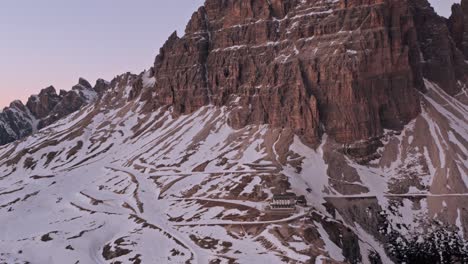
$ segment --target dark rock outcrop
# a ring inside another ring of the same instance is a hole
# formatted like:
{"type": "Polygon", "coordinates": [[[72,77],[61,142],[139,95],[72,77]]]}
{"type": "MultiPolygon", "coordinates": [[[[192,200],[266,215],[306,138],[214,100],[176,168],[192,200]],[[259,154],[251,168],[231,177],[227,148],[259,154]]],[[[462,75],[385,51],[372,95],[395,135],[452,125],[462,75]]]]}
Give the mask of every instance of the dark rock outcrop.
{"type": "Polygon", "coordinates": [[[456,45],[459,50],[463,53],[465,60],[468,60],[468,0],[462,0],[460,4],[454,4],[452,7],[452,14],[448,21],[448,25],[452,38],[456,45]]]}
{"type": "Polygon", "coordinates": [[[55,88],[52,85],[40,91],[39,95],[34,95],[29,98],[26,104],[27,108],[29,109],[33,116],[39,119],[45,118],[54,108],[59,102],[61,98],[57,93],[55,88]]]}
{"type": "MultiPolygon", "coordinates": [[[[414,0],[408,2],[411,7],[413,18],[418,34],[418,41],[421,51],[421,60],[424,77],[439,84],[449,95],[454,95],[459,92],[464,83],[468,82],[468,66],[465,61],[463,52],[458,49],[456,43],[456,39],[460,39],[460,33],[456,33],[455,19],[452,19],[452,34],[448,27],[451,23],[444,18],[436,14],[430,5],[427,0],[414,0]]],[[[459,13],[455,5],[455,17],[459,13]]]]}
{"type": "Polygon", "coordinates": [[[102,79],[98,79],[93,89],[96,91],[99,96],[102,96],[107,89],[108,91],[109,86],[109,82],[102,79]]]}
{"type": "Polygon", "coordinates": [[[14,101],[0,113],[0,145],[8,143],[31,134],[34,130],[34,119],[31,113],[27,107],[20,101],[14,101]]]}

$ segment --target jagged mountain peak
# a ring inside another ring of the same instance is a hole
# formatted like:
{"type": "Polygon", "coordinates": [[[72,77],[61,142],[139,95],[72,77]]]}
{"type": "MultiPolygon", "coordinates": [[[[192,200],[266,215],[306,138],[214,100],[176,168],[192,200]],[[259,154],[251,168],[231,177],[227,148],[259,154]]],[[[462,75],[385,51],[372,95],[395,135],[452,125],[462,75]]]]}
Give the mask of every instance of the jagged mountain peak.
{"type": "Polygon", "coordinates": [[[14,101],[0,113],[0,146],[30,135],[35,132],[54,123],[59,120],[68,116],[83,107],[96,101],[99,97],[103,95],[110,85],[110,83],[101,79],[97,80],[94,88],[85,78],[79,78],[78,84],[72,87],[70,91],[60,90],[58,94],[54,86],[50,86],[43,89],[37,95],[33,95],[29,97],[25,105],[20,101],[14,101]],[[13,110],[16,114],[11,114],[13,110]]]}
{"type": "Polygon", "coordinates": [[[78,83],[79,85],[83,86],[83,87],[88,89],[92,89],[93,87],[87,80],[81,77],[80,76],[78,83]]]}
{"type": "Polygon", "coordinates": [[[25,106],[21,100],[14,100],[14,101],[10,103],[9,108],[12,108],[21,109],[21,110],[25,108],[25,106]]]}

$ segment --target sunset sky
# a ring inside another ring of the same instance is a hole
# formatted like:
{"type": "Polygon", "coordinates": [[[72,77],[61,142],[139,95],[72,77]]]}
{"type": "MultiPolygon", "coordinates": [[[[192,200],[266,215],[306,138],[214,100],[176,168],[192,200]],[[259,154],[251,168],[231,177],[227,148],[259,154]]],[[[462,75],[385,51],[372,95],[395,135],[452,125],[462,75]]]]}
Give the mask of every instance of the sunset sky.
{"type": "MultiPolygon", "coordinates": [[[[205,1],[201,0],[137,0],[133,1],[123,0],[86,0],[74,1],[52,0],[16,0],[0,2],[0,107],[6,106],[15,99],[25,100],[31,95],[50,85],[54,85],[58,89],[69,89],[77,82],[79,77],[83,77],[93,84],[98,77],[111,80],[114,76],[128,71],[138,73],[152,65],[155,55],[168,36],[176,29],[181,36],[191,14],[205,1]]],[[[442,15],[449,16],[451,4],[460,1],[452,0],[430,0],[442,15]]]]}

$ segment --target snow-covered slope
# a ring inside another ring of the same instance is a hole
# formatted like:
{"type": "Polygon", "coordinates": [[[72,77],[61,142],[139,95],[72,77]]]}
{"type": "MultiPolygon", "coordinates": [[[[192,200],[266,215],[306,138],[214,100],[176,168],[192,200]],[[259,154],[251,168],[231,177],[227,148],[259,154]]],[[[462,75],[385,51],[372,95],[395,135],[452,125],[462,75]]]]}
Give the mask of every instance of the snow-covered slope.
{"type": "MultiPolygon", "coordinates": [[[[361,165],[344,155],[345,148],[324,135],[320,146],[315,149],[306,145],[289,130],[252,125],[236,130],[227,125],[227,113],[236,107],[236,101],[225,107],[206,106],[189,115],[173,116],[170,108],[161,108],[154,112],[147,112],[139,98],[129,99],[132,84],[142,78],[146,87],[154,82],[145,76],[139,77],[127,74],[119,78],[102,98],[68,117],[28,138],[0,147],[0,222],[4,228],[0,229],[0,263],[315,263],[375,263],[376,259],[384,263],[409,261],[413,256],[410,249],[427,246],[422,238],[431,236],[452,241],[449,246],[435,239],[436,248],[447,246],[442,252],[467,253],[465,238],[468,234],[468,168],[468,105],[446,94],[435,84],[427,82],[428,94],[421,94],[423,113],[401,132],[387,131],[379,157],[366,165],[361,165]],[[306,196],[309,207],[300,207],[290,215],[269,214],[265,209],[273,194],[288,192],[306,196]]],[[[442,256],[438,258],[447,261],[447,256],[442,256]]]]}

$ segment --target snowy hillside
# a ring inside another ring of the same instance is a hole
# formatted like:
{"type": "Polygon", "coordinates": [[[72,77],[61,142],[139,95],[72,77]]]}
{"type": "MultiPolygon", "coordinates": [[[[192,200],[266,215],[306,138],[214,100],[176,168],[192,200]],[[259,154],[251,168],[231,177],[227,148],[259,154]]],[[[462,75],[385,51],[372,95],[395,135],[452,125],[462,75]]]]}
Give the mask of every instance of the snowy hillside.
{"type": "Polygon", "coordinates": [[[341,146],[324,136],[321,145],[313,150],[286,129],[272,129],[267,126],[250,126],[237,130],[227,126],[226,113],[236,107],[236,99],[227,107],[207,106],[190,115],[173,117],[170,109],[161,109],[152,113],[145,113],[139,100],[125,100],[131,86],[139,77],[127,75],[97,102],[33,136],[0,148],[0,221],[4,227],[0,232],[0,262],[9,263],[297,263],[318,263],[327,259],[332,263],[356,262],[369,263],[373,259],[379,259],[384,263],[395,263],[394,247],[404,247],[412,238],[434,228],[433,222],[452,226],[455,237],[462,240],[468,234],[467,187],[468,107],[428,81],[429,92],[422,96],[423,113],[400,133],[388,131],[379,158],[366,165],[360,165],[343,155],[341,146]],[[290,216],[268,214],[265,208],[274,193],[282,193],[287,191],[306,196],[310,207],[300,207],[290,216]]]}

